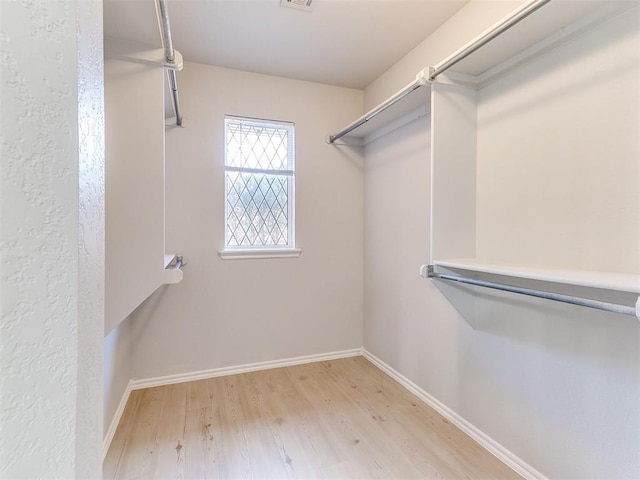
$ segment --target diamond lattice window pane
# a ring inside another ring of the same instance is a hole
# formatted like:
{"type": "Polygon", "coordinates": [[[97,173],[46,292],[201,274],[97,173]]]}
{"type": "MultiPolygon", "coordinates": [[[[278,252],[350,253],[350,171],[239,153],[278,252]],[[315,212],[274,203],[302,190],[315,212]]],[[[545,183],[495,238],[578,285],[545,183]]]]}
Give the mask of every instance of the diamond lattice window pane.
{"type": "Polygon", "coordinates": [[[234,172],[227,172],[227,220],[226,224],[227,232],[227,246],[288,246],[288,217],[289,177],[285,175],[274,175],[234,172]]]}
{"type": "Polygon", "coordinates": [[[240,121],[227,120],[227,128],[226,147],[227,151],[226,164],[233,167],[272,170],[283,170],[292,169],[291,161],[293,157],[289,151],[291,142],[289,130],[286,126],[266,124],[257,124],[240,121]]]}

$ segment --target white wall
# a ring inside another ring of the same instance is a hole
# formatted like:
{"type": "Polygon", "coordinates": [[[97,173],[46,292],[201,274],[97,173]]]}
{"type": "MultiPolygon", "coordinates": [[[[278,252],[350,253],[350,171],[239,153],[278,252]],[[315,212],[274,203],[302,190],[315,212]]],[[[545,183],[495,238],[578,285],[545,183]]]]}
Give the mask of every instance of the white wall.
{"type": "Polygon", "coordinates": [[[184,128],[169,127],[166,134],[166,250],[183,254],[188,262],[182,283],[161,288],[132,315],[133,377],[137,379],[355,348],[362,346],[362,241],[363,195],[361,153],[325,144],[325,136],[362,113],[362,91],[259,75],[187,62],[179,77],[181,105],[184,113],[184,128]],[[217,254],[224,242],[223,118],[227,114],[290,121],[296,123],[296,241],[303,254],[298,258],[245,260],[221,260],[217,254]]]}
{"type": "Polygon", "coordinates": [[[490,261],[514,262],[526,256],[527,263],[589,270],[640,273],[640,144],[638,140],[640,111],[640,46],[638,13],[636,9],[565,49],[559,49],[481,90],[478,95],[477,214],[477,256],[490,261]]]}
{"type": "Polygon", "coordinates": [[[446,302],[434,294],[430,302],[427,283],[419,277],[419,267],[429,260],[429,235],[430,117],[416,121],[367,145],[365,153],[365,280],[364,345],[367,350],[415,381],[421,379],[425,368],[430,365],[429,386],[434,390],[439,379],[446,380],[454,365],[441,364],[438,353],[449,345],[446,337],[436,335],[437,328],[429,314],[434,307],[433,300],[446,309],[446,302]],[[445,371],[438,375],[438,367],[445,371]]]}
{"type": "MultiPolygon", "coordinates": [[[[463,318],[431,282],[417,277],[417,268],[428,259],[429,192],[428,127],[414,123],[368,145],[365,154],[365,294],[364,347],[404,375],[549,478],[636,479],[640,468],[640,418],[639,325],[635,319],[553,302],[446,285],[442,289],[454,299],[459,310],[474,314],[463,318]]],[[[536,128],[528,142],[511,155],[514,162],[534,168],[539,160],[535,142],[541,126],[562,130],[561,143],[574,144],[573,123],[565,118],[568,104],[577,107],[572,113],[581,117],[577,125],[589,129],[604,171],[599,187],[610,189],[615,210],[627,211],[621,198],[637,207],[638,163],[637,147],[638,117],[637,17],[626,18],[607,27],[590,40],[571,45],[541,62],[552,67],[561,60],[572,67],[563,91],[546,99],[517,89],[513,75],[481,92],[479,144],[482,174],[491,179],[481,200],[489,206],[491,188],[496,188],[497,172],[489,172],[488,161],[499,158],[495,132],[507,129],[514,108],[531,107],[521,115],[536,128]],[[636,59],[615,75],[583,75],[588,81],[576,85],[586,67],[599,69],[600,55],[611,56],[611,48],[633,53],[636,59]],[[621,147],[625,153],[617,160],[629,177],[610,184],[606,149],[621,147]],[[599,117],[601,109],[611,112],[607,99],[613,100],[616,116],[599,117]],[[502,101],[497,94],[505,89],[511,94],[502,101]],[[597,56],[591,53],[594,45],[600,45],[597,56]]],[[[637,218],[625,218],[631,225],[620,225],[619,214],[614,212],[605,221],[614,247],[617,233],[610,224],[620,226],[625,233],[623,243],[631,265],[637,258],[630,230],[637,229],[637,218]]],[[[471,29],[464,16],[451,18],[448,28],[471,29]]],[[[534,241],[516,236],[525,250],[536,246],[534,241]]],[[[613,262],[620,253],[605,251],[605,256],[613,262]]],[[[586,214],[600,215],[599,206],[592,206],[586,214]]],[[[489,215],[490,208],[481,207],[478,216],[489,215]]],[[[509,233],[503,223],[501,244],[509,233]]],[[[574,143],[579,159],[585,153],[574,143]]],[[[519,250],[517,241],[513,243],[510,252],[519,250]]],[[[383,78],[394,79],[395,70],[383,78]]],[[[600,263],[595,249],[593,263],[600,263]]],[[[514,151],[512,143],[502,148],[514,151]]],[[[541,79],[534,74],[533,84],[541,79]]],[[[584,206],[576,207],[585,215],[584,206]]]]}
{"type": "MultiPolygon", "coordinates": [[[[121,322],[163,283],[164,231],[164,68],[158,65],[143,64],[121,59],[105,58],[105,108],[107,136],[106,141],[106,314],[105,334],[121,322]]],[[[144,47],[108,40],[107,47],[120,47],[120,51],[146,51],[144,47]]]]}
{"type": "Polygon", "coordinates": [[[0,2],[0,36],[2,44],[0,149],[2,162],[0,198],[1,295],[0,346],[0,476],[6,478],[99,478],[101,455],[101,352],[104,315],[104,116],[102,54],[102,2],[75,2],[0,2]]]}

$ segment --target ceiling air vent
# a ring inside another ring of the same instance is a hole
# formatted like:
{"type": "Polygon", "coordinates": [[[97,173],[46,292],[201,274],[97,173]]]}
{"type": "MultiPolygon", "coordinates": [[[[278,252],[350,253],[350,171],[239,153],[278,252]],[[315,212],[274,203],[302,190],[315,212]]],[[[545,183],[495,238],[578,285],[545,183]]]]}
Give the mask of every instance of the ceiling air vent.
{"type": "Polygon", "coordinates": [[[297,9],[303,11],[312,12],[315,6],[316,0],[280,0],[280,6],[288,7],[297,9]]]}

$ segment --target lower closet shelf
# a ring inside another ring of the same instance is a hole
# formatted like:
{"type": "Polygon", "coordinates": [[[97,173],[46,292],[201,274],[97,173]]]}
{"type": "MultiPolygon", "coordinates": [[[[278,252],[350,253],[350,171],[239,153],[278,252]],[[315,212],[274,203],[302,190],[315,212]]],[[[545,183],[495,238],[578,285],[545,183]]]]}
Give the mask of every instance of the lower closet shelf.
{"type": "Polygon", "coordinates": [[[537,266],[500,263],[483,262],[476,259],[452,259],[433,261],[435,266],[451,269],[458,269],[478,272],[499,275],[564,284],[640,294],[640,274],[612,272],[591,271],[576,269],[567,269],[537,266]]]}
{"type": "Polygon", "coordinates": [[[514,278],[540,281],[558,284],[593,288],[635,295],[640,294],[640,275],[610,272],[598,272],[579,270],[563,269],[489,263],[480,262],[475,259],[459,259],[455,260],[437,261],[432,265],[422,265],[421,270],[421,277],[442,280],[503,291],[565,303],[607,311],[636,317],[640,321],[640,296],[635,297],[635,306],[628,305],[626,300],[621,304],[579,296],[568,295],[552,291],[539,290],[511,284],[494,282],[468,276],[462,276],[436,271],[437,267],[447,270],[462,270],[476,273],[483,273],[510,277],[514,278]]]}

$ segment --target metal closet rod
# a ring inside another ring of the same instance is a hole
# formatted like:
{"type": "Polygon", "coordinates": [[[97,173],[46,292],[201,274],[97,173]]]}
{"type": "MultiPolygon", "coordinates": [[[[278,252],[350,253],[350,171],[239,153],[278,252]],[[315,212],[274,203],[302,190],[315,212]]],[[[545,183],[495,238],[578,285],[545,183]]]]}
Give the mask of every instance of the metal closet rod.
{"type": "Polygon", "coordinates": [[[637,317],[640,321],[640,296],[635,307],[611,303],[567,295],[525,288],[499,283],[485,281],[466,277],[439,273],[435,272],[433,265],[429,265],[427,269],[427,277],[450,281],[465,284],[483,287],[550,300],[611,312],[637,317]]]}
{"type": "MultiPolygon", "coordinates": [[[[168,0],[157,0],[157,3],[160,15],[160,21],[161,25],[163,42],[165,47],[165,55],[167,63],[175,63],[175,52],[173,46],[170,27],[168,8],[168,0]]],[[[177,77],[175,69],[169,69],[167,72],[168,80],[171,91],[171,96],[174,110],[176,117],[176,123],[178,126],[182,125],[182,119],[179,101],[177,81],[177,77]]]]}
{"type": "Polygon", "coordinates": [[[423,70],[417,74],[416,80],[365,115],[337,133],[328,137],[328,143],[333,144],[337,140],[364,124],[396,103],[415,90],[432,81],[439,75],[482,47],[501,34],[552,0],[533,0],[491,29],[433,67],[423,70]]]}

